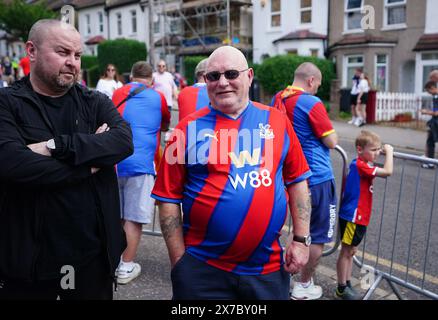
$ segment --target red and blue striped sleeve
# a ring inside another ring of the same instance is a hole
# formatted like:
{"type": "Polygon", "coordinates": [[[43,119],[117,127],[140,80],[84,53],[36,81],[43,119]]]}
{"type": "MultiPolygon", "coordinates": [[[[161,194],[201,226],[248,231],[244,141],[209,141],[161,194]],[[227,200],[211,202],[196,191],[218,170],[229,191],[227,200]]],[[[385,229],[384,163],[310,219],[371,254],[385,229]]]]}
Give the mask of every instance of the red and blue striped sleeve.
{"type": "Polygon", "coordinates": [[[174,130],[170,139],[166,146],[163,157],[161,161],[159,169],[157,173],[157,178],[152,192],[151,197],[163,202],[178,203],[182,202],[184,186],[186,178],[185,158],[186,140],[186,126],[179,124],[174,130]]]}
{"type": "Polygon", "coordinates": [[[161,92],[157,91],[156,92],[160,95],[161,101],[161,112],[162,116],[161,125],[161,129],[167,129],[168,126],[170,122],[171,116],[166,100],[164,96],[161,92]]]}

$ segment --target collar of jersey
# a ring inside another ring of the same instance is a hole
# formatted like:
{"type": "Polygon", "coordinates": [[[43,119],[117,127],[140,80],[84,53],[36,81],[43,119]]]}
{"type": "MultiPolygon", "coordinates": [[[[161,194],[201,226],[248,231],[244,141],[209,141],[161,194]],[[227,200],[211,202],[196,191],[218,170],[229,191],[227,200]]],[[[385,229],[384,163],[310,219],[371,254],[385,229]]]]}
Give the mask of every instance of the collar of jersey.
{"type": "Polygon", "coordinates": [[[209,107],[211,111],[215,113],[231,120],[235,120],[236,121],[240,119],[247,111],[249,108],[251,102],[249,100],[248,103],[243,112],[241,112],[237,118],[234,118],[230,116],[229,115],[224,113],[219,110],[213,108],[210,101],[208,107],[209,107]]]}
{"type": "Polygon", "coordinates": [[[283,99],[293,95],[297,93],[298,92],[304,92],[304,89],[300,87],[291,85],[291,86],[286,87],[281,94],[281,98],[283,99]]]}
{"type": "Polygon", "coordinates": [[[145,86],[147,88],[151,88],[151,86],[145,84],[135,81],[129,83],[131,84],[135,84],[141,86],[145,86]]]}

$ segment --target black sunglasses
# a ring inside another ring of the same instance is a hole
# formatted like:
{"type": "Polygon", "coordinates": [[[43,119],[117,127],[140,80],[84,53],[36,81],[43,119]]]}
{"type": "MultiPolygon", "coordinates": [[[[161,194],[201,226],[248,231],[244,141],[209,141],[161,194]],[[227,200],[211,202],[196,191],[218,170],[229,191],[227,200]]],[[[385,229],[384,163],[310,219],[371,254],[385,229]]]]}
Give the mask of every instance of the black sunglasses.
{"type": "Polygon", "coordinates": [[[205,74],[205,78],[209,81],[211,82],[219,80],[222,74],[223,74],[226,79],[229,80],[233,80],[239,77],[240,73],[246,71],[250,69],[248,68],[240,71],[238,70],[226,70],[226,71],[222,73],[218,71],[212,71],[208,73],[205,74]]]}

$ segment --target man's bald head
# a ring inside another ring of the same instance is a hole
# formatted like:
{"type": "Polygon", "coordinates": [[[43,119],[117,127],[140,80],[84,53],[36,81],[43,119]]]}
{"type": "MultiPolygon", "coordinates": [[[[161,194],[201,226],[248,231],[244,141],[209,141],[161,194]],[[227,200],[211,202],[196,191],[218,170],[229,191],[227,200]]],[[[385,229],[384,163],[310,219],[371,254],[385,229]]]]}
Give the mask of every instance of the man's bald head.
{"type": "Polygon", "coordinates": [[[316,94],[318,89],[321,84],[322,79],[322,75],[320,71],[317,66],[309,62],[305,62],[298,66],[299,67],[295,70],[294,77],[293,86],[301,87],[304,91],[309,93],[313,95],[316,94]]]}
{"type": "Polygon", "coordinates": [[[203,76],[205,75],[207,68],[208,58],[205,58],[198,63],[195,69],[195,78],[197,82],[203,82],[203,76]]]}
{"type": "Polygon", "coordinates": [[[35,91],[41,94],[54,97],[60,96],[66,93],[75,83],[80,71],[82,48],[81,38],[79,32],[71,25],[57,20],[49,19],[45,19],[36,22],[32,27],[29,34],[29,38],[26,44],[26,52],[29,57],[31,69],[30,76],[30,80],[35,91]]]}
{"type": "Polygon", "coordinates": [[[236,48],[235,48],[231,46],[222,46],[213,51],[213,53],[209,56],[207,64],[207,70],[210,70],[212,62],[216,60],[220,57],[226,57],[240,68],[240,70],[246,69],[248,68],[248,64],[246,59],[242,52],[236,48]]]}
{"type": "Polygon", "coordinates": [[[249,98],[249,91],[253,78],[253,70],[249,68],[245,57],[242,52],[235,48],[230,46],[224,46],[216,49],[210,56],[207,63],[207,74],[214,74],[217,76],[209,77],[206,76],[207,90],[212,107],[230,116],[235,118],[248,106],[249,98]]]}
{"type": "Polygon", "coordinates": [[[28,38],[28,41],[32,41],[37,46],[43,43],[44,39],[46,39],[48,33],[53,32],[55,28],[57,31],[64,30],[79,33],[72,25],[58,20],[52,19],[43,19],[38,21],[31,27],[28,38]]]}
{"type": "Polygon", "coordinates": [[[295,71],[294,76],[294,80],[297,79],[304,81],[312,76],[321,80],[322,76],[320,71],[317,66],[310,62],[305,62],[298,66],[298,67],[295,71]]]}

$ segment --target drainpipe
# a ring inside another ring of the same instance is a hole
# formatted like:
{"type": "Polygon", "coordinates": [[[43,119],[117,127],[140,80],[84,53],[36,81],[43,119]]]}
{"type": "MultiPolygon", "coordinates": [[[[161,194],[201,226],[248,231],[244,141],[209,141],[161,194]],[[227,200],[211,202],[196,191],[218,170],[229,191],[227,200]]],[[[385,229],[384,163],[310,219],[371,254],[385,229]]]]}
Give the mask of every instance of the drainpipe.
{"type": "Polygon", "coordinates": [[[104,10],[106,14],[107,18],[107,40],[110,40],[110,15],[109,10],[106,5],[106,4],[105,2],[104,10]]]}
{"type": "Polygon", "coordinates": [[[230,0],[227,0],[227,36],[229,43],[230,45],[231,43],[231,34],[230,17],[230,0]]]}
{"type": "Polygon", "coordinates": [[[330,26],[331,10],[331,0],[329,0],[328,3],[328,9],[327,26],[327,33],[326,38],[324,52],[325,50],[324,54],[328,60],[329,56],[329,52],[328,50],[329,44],[330,26]]]}
{"type": "Polygon", "coordinates": [[[148,6],[149,16],[148,14],[149,24],[149,60],[152,67],[154,68],[155,64],[155,46],[154,39],[153,20],[153,5],[152,0],[149,0],[148,6]]]}

